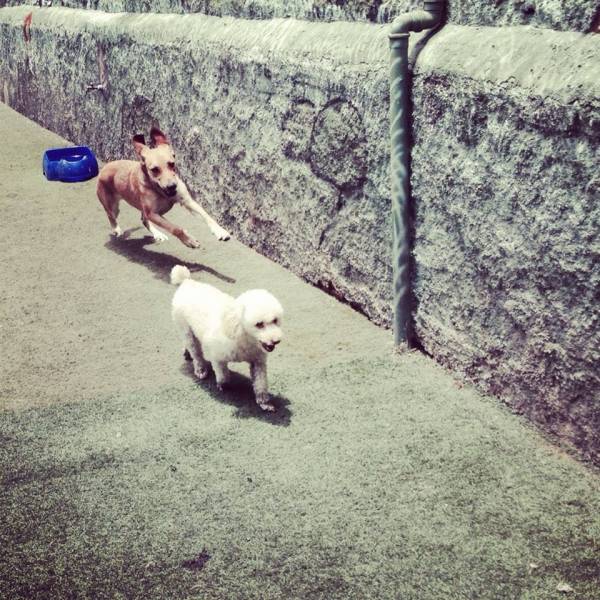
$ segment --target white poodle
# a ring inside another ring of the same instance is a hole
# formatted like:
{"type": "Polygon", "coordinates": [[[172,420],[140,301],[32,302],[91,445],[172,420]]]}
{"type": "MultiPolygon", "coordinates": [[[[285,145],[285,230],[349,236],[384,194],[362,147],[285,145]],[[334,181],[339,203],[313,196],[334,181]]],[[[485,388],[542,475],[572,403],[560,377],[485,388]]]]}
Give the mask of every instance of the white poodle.
{"type": "Polygon", "coordinates": [[[172,318],[183,335],[185,348],[193,360],[195,376],[204,380],[208,375],[210,362],[215,373],[217,384],[221,390],[230,375],[228,362],[250,362],[250,370],[256,401],[263,410],[274,411],[275,407],[270,403],[267,387],[266,354],[272,352],[282,338],[281,322],[283,310],[277,299],[265,290],[250,290],[234,298],[210,285],[192,281],[189,269],[177,264],[171,271],[171,283],[179,286],[172,300],[172,318]]]}

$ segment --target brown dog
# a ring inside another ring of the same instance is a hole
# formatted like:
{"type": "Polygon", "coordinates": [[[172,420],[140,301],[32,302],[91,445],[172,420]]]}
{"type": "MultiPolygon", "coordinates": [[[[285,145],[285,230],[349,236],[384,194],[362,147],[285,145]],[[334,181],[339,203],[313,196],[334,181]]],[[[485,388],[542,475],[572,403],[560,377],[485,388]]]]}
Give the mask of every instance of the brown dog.
{"type": "Polygon", "coordinates": [[[140,210],[143,224],[153,236],[157,243],[169,239],[155,225],[171,233],[188,247],[197,248],[200,244],[183,229],[175,226],[163,217],[177,202],[192,213],[203,217],[211,231],[220,240],[226,240],[230,237],[229,233],[219,226],[191,196],[186,186],[177,174],[174,153],[165,135],[158,128],[152,128],[150,134],[154,147],[147,147],[143,135],[134,135],[133,144],[140,161],[120,160],[107,163],[100,171],[97,186],[97,195],[107,214],[114,235],[118,237],[122,232],[117,222],[120,198],[124,199],[132,206],[140,210]]]}

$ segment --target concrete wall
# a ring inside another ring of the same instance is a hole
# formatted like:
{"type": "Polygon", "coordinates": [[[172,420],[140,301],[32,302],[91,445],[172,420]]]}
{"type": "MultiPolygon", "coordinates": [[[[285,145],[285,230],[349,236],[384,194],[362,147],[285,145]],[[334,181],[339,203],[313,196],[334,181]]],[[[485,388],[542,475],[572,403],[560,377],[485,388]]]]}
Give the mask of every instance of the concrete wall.
{"type": "MultiPolygon", "coordinates": [[[[300,19],[324,21],[368,21],[381,23],[388,22],[399,14],[424,6],[421,0],[316,0],[58,0],[57,5],[111,12],[199,13],[217,16],[230,16],[257,19],[289,17],[300,19]]],[[[527,25],[566,31],[570,30],[586,32],[600,23],[600,0],[449,0],[447,18],[449,23],[492,26],[505,25],[527,25]]],[[[35,0],[0,0],[0,5],[36,4],[35,0]]]]}
{"type": "Polygon", "coordinates": [[[465,37],[458,30],[446,29],[420,55],[414,92],[416,137],[413,180],[417,210],[417,332],[426,350],[453,370],[459,372],[596,459],[600,445],[600,337],[598,304],[600,288],[600,88],[599,81],[600,37],[538,31],[495,30],[490,42],[498,48],[511,49],[510,55],[482,50],[488,43],[488,31],[478,30],[465,37]]]}
{"type": "MultiPolygon", "coordinates": [[[[91,145],[104,160],[131,154],[130,135],[158,123],[171,134],[189,185],[238,238],[356,307],[380,324],[390,324],[390,249],[388,158],[388,55],[386,27],[370,23],[310,23],[292,20],[251,21],[195,15],[123,15],[55,8],[33,9],[32,41],[24,42],[20,26],[30,6],[0,9],[0,96],[15,108],[74,141],[91,145]],[[98,81],[98,56],[108,68],[109,94],[85,93],[86,84],[98,81]]],[[[415,141],[413,175],[417,222],[417,332],[425,349],[439,361],[498,396],[600,463],[600,384],[595,370],[600,344],[597,321],[599,196],[599,37],[577,33],[518,27],[495,28],[448,25],[428,42],[417,59],[414,82],[415,141]]],[[[562,28],[587,29],[596,3],[574,2],[568,5],[573,20],[561,17],[562,28]]],[[[451,14],[473,14],[475,3],[451,4],[451,14]]],[[[507,8],[499,22],[512,19],[507,8]]],[[[538,7],[564,4],[538,2],[538,7]]]]}

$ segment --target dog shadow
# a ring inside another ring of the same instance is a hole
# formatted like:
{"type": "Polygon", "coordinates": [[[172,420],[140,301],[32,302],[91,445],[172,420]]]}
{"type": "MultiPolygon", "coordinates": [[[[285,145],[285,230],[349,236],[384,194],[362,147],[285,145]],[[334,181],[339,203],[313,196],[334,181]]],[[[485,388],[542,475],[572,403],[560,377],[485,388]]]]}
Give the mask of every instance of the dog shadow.
{"type": "Polygon", "coordinates": [[[184,360],[180,371],[201,385],[204,390],[208,392],[213,399],[223,404],[234,406],[236,410],[233,416],[242,419],[254,418],[273,425],[286,427],[290,426],[292,413],[288,407],[290,403],[288,399],[280,395],[270,394],[270,400],[276,410],[272,412],[264,411],[256,404],[251,381],[248,377],[232,371],[230,380],[222,391],[218,389],[212,371],[206,380],[198,380],[193,371],[192,361],[184,360]]]}
{"type": "Polygon", "coordinates": [[[192,263],[163,252],[153,249],[147,248],[147,246],[156,246],[152,236],[145,236],[141,238],[131,238],[131,234],[143,228],[137,227],[125,231],[120,238],[113,237],[104,244],[106,248],[126,258],[130,261],[147,267],[154,275],[158,279],[169,282],[170,270],[176,265],[183,265],[189,269],[191,273],[205,272],[227,283],[235,283],[235,279],[221,273],[212,268],[199,263],[192,263]]]}

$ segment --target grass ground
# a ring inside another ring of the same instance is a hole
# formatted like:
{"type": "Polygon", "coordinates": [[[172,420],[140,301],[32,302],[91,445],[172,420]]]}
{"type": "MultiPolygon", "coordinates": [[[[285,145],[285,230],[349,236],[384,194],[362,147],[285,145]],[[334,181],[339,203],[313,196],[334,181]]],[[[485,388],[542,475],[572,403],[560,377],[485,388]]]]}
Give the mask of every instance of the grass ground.
{"type": "MultiPolygon", "coordinates": [[[[1,321],[0,406],[0,598],[328,599],[600,598],[600,487],[598,476],[557,449],[494,400],[457,385],[450,376],[421,354],[393,354],[389,334],[235,241],[219,244],[175,208],[171,217],[199,235],[205,248],[193,252],[173,240],[156,247],[137,229],[122,243],[108,242],[108,226],[94,195],[94,182],[66,185],[46,182],[41,173],[41,152],[62,141],[0,105],[0,196],[3,206],[3,234],[0,240],[1,321]],[[189,265],[196,277],[233,293],[266,283],[286,307],[286,339],[270,359],[270,381],[279,409],[274,416],[262,414],[252,404],[246,369],[240,367],[234,388],[223,394],[194,380],[170,321],[168,270],[179,261],[189,265]],[[568,584],[573,591],[561,594],[558,584],[568,584]]],[[[137,227],[138,216],[124,208],[124,225],[137,227]]]]}

